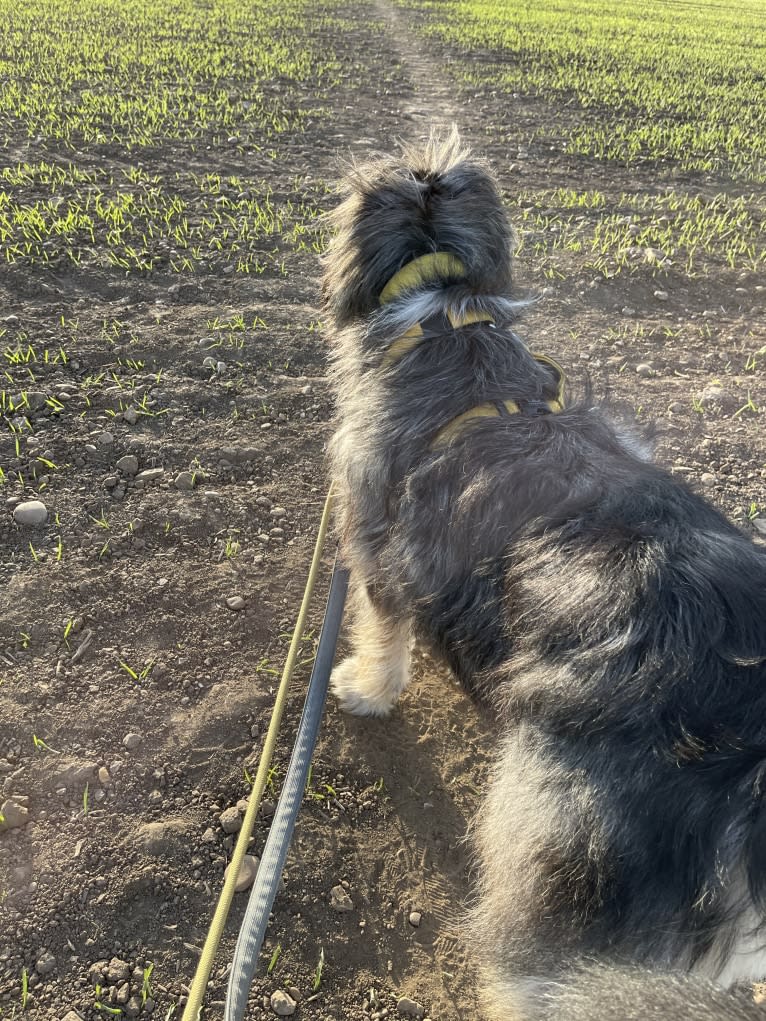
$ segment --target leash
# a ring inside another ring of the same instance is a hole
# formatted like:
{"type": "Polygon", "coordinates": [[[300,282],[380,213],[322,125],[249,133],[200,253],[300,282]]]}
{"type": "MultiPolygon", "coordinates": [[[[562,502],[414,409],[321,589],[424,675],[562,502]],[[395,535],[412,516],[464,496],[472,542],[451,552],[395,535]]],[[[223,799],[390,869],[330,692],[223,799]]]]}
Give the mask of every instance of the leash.
{"type": "MultiPolygon", "coordinates": [[[[332,487],[326,498],[305,590],[279,685],[271,718],[241,829],[232,856],[229,868],[191,986],[181,1021],[199,1021],[202,1004],[215,957],[233,899],[237,879],[249,842],[267,779],[292,675],[305,625],[310,600],[315,584],[331,513],[333,497],[332,487]]],[[[333,629],[336,640],[340,623],[348,578],[348,572],[336,563],[331,584],[331,596],[335,582],[334,612],[337,617],[333,629]]],[[[312,703],[311,722],[315,732],[313,738],[315,742],[324,696],[317,704],[316,687],[312,703]]],[[[323,657],[325,693],[334,651],[334,642],[328,655],[326,649],[323,657]]],[[[326,628],[324,624],[312,676],[313,681],[326,628]]],[[[285,856],[293,828],[290,828],[284,849],[285,856]]],[[[263,859],[256,878],[260,881],[263,859]]],[[[279,808],[282,804],[284,787],[279,802],[279,808]]]]}
{"type": "Polygon", "coordinates": [[[336,557],[320,638],[304,707],[290,761],[275,813],[262,854],[236,945],[227,993],[224,1021],[242,1021],[245,1015],[251,985],[304,793],[325,701],[348,586],[349,570],[339,566],[336,557]]]}

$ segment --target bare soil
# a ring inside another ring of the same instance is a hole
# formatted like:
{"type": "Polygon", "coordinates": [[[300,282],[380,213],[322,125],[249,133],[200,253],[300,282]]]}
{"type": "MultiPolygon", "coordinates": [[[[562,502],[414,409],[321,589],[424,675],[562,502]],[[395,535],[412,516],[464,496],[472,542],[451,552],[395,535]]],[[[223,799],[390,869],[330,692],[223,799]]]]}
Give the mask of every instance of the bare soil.
{"type": "MultiPolygon", "coordinates": [[[[221,812],[246,798],[303,587],[327,482],[322,452],[332,426],[319,312],[319,259],[285,250],[287,274],[243,278],[216,269],[207,275],[126,277],[121,272],[0,272],[1,343],[67,348],[67,364],[36,362],[34,391],[57,398],[60,409],[39,401],[32,415],[34,434],[16,450],[10,431],[0,436],[0,462],[8,476],[0,518],[0,780],[2,796],[29,810],[23,825],[0,833],[0,1005],[3,1017],[102,1019],[114,1016],[179,1017],[235,840],[218,823],[221,812]],[[11,514],[20,500],[43,499],[49,521],[35,528],[17,525],[11,514]],[[240,313],[267,325],[237,333],[238,348],[208,324],[240,313]],[[128,379],[150,395],[133,424],[122,416],[128,379]],[[202,364],[209,354],[224,363],[219,372],[202,364]],[[62,317],[79,321],[76,336],[62,326],[62,317]],[[86,385],[104,371],[114,385],[86,385]]],[[[314,1019],[399,1018],[398,998],[408,995],[435,1021],[477,1018],[474,981],[460,935],[460,913],[470,893],[470,820],[477,809],[492,753],[493,728],[442,670],[417,653],[415,681],[389,721],[348,719],[330,700],[306,798],[251,1000],[250,1018],[272,1016],[268,997],[278,988],[300,991],[297,1016],[314,1019]],[[344,883],[354,908],[341,914],[331,908],[329,891],[344,883]],[[321,949],[326,961],[318,994],[312,988],[321,949]],[[265,968],[278,945],[282,949],[270,975],[265,968]]],[[[584,268],[585,256],[572,254],[569,274],[550,282],[523,261],[517,267],[520,293],[541,295],[521,329],[531,346],[561,360],[575,389],[586,380],[657,429],[657,457],[751,531],[766,504],[766,373],[746,367],[749,355],[766,343],[766,294],[760,281],[721,268],[701,279],[647,265],[609,281],[584,268]]],[[[562,116],[542,100],[461,89],[449,72],[462,55],[415,38],[412,15],[380,0],[349,11],[343,86],[325,101],[335,112],[280,142],[273,191],[287,193],[294,174],[308,174],[317,185],[337,178],[337,159],[426,135],[432,123],[458,122],[465,139],[490,158],[505,190],[592,185],[612,195],[655,190],[663,183],[712,195],[722,188],[720,180],[682,179],[669,166],[629,168],[569,157],[537,134],[562,116]]],[[[221,173],[260,176],[258,159],[220,147],[193,153],[171,144],[142,156],[148,172],[165,174],[190,162],[221,173]]],[[[313,637],[309,635],[285,722],[273,780],[252,841],[255,855],[262,845],[301,706],[313,637]]],[[[221,1018],[228,966],[247,894],[238,894],[208,991],[205,1018],[221,1018]]],[[[4,390],[29,389],[23,370],[14,366],[4,390]]],[[[320,624],[324,592],[317,593],[311,629],[320,624]]]]}

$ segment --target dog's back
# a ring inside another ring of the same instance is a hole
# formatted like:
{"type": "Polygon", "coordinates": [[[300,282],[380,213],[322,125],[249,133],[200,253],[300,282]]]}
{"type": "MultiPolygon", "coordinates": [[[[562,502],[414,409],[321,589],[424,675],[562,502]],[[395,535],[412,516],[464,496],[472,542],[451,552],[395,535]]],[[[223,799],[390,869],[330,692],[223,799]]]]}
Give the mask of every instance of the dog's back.
{"type": "Polygon", "coordinates": [[[451,143],[442,151],[433,144],[396,167],[390,159],[356,171],[328,259],[324,291],[335,330],[335,379],[340,421],[333,448],[335,479],[342,505],[344,550],[356,589],[354,654],[334,671],[333,688],[347,710],[384,716],[408,682],[409,644],[413,632],[445,658],[469,689],[494,703],[504,734],[494,779],[476,826],[480,891],[473,936],[476,959],[484,964],[485,1021],[629,1021],[754,1021],[764,1013],[746,998],[716,990],[707,980],[729,986],[766,974],[766,835],[766,557],[703,500],[647,460],[640,447],[591,400],[561,410],[546,359],[533,355],[508,327],[516,309],[510,293],[510,229],[490,175],[451,143]],[[600,961],[604,968],[576,970],[582,959],[600,961]],[[633,963],[637,970],[611,970],[609,962],[633,963]]]}

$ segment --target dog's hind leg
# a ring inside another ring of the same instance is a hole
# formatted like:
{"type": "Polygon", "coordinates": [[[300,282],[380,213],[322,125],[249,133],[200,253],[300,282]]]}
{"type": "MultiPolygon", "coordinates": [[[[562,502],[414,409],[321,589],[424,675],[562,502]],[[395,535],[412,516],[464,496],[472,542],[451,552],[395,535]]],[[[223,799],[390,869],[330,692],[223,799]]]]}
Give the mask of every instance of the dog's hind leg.
{"type": "Polygon", "coordinates": [[[356,715],[383,716],[388,714],[409,682],[409,669],[411,634],[409,620],[395,621],[372,603],[366,591],[360,587],[355,591],[352,632],[353,654],[336,667],[331,678],[331,686],[343,709],[356,715]]]}

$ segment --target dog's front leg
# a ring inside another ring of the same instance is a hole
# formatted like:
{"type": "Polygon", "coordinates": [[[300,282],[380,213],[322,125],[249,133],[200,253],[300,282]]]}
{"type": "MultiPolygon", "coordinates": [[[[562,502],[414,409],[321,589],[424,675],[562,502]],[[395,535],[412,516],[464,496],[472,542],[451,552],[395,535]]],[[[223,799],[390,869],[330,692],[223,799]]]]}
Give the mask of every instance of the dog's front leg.
{"type": "Polygon", "coordinates": [[[353,654],[336,667],[331,676],[331,686],[343,709],[356,715],[383,716],[388,714],[409,682],[409,668],[411,637],[409,620],[399,621],[394,619],[373,603],[364,587],[357,586],[354,593],[352,636],[353,654]]]}

